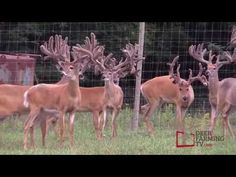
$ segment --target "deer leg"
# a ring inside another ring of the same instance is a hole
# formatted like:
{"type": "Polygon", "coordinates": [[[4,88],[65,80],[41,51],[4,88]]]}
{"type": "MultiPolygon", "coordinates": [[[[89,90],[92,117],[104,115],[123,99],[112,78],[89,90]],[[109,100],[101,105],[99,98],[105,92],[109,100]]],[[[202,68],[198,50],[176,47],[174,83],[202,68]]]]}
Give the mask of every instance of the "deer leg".
{"type": "Polygon", "coordinates": [[[226,120],[227,129],[229,130],[229,131],[232,138],[235,139],[235,135],[230,123],[229,117],[227,115],[226,120]]]}
{"type": "Polygon", "coordinates": [[[117,126],[116,119],[120,111],[120,109],[113,109],[112,116],[112,136],[113,138],[117,136],[117,126]]]}
{"type": "Polygon", "coordinates": [[[70,113],[70,127],[69,125],[70,129],[70,143],[72,147],[74,144],[74,123],[75,113],[73,112],[74,113],[70,113]]]}
{"type": "MultiPolygon", "coordinates": [[[[28,136],[29,130],[33,125],[33,123],[40,111],[41,110],[35,109],[33,111],[33,108],[30,112],[28,117],[26,121],[25,120],[24,129],[24,140],[23,145],[25,150],[27,150],[28,136]]],[[[32,130],[30,130],[31,132],[32,134],[32,130]]]]}
{"type": "Polygon", "coordinates": [[[187,110],[186,108],[181,108],[181,128],[184,133],[185,131],[185,117],[187,110]]]}
{"type": "Polygon", "coordinates": [[[177,131],[179,131],[183,132],[183,142],[185,145],[186,139],[186,135],[184,121],[184,117],[186,113],[187,109],[185,108],[181,108],[181,106],[176,105],[176,127],[177,131]]]}
{"type": "Polygon", "coordinates": [[[181,107],[180,106],[176,106],[176,130],[178,131],[182,131],[181,124],[181,107]]]}
{"type": "Polygon", "coordinates": [[[155,110],[160,104],[160,100],[156,100],[158,101],[152,102],[152,104],[150,104],[150,106],[144,116],[144,121],[148,131],[149,135],[152,135],[154,132],[154,127],[151,121],[150,122],[151,117],[153,114],[155,110]]]}
{"type": "Polygon", "coordinates": [[[57,125],[57,121],[59,120],[53,120],[52,123],[53,130],[56,137],[59,137],[59,127],[57,125]]]}
{"type": "Polygon", "coordinates": [[[228,132],[229,130],[230,135],[234,140],[235,138],[235,136],[232,128],[230,123],[229,116],[231,106],[232,105],[228,104],[224,107],[222,117],[224,121],[225,127],[227,127],[228,132]]]}
{"type": "MultiPolygon", "coordinates": [[[[106,123],[107,119],[107,110],[106,109],[102,112],[103,114],[103,122],[101,123],[102,127],[102,136],[105,137],[104,131],[107,121],[106,123]]],[[[102,116],[99,116],[99,121],[101,118],[100,117],[102,116]]]]}
{"type": "Polygon", "coordinates": [[[226,121],[227,117],[222,117],[222,130],[223,136],[226,136],[226,132],[227,126],[226,128],[227,124],[227,119],[226,121]]]}
{"type": "Polygon", "coordinates": [[[60,125],[60,146],[62,146],[64,141],[64,136],[65,122],[65,113],[64,112],[60,112],[60,119],[59,117],[60,125]]]}
{"type": "Polygon", "coordinates": [[[176,106],[176,128],[178,131],[182,131],[183,133],[184,129],[183,118],[183,114],[185,114],[186,110],[183,111],[181,107],[180,106],[176,106]]]}
{"type": "Polygon", "coordinates": [[[42,145],[45,146],[45,139],[47,132],[47,123],[46,119],[44,119],[40,121],[41,132],[42,136],[42,145]]]}
{"type": "Polygon", "coordinates": [[[216,107],[212,105],[211,106],[211,115],[210,122],[210,126],[208,130],[210,134],[211,135],[212,135],[214,127],[215,127],[216,121],[216,107]]]}
{"type": "Polygon", "coordinates": [[[97,140],[101,140],[102,138],[101,125],[99,124],[99,120],[97,119],[100,119],[99,114],[99,112],[95,111],[93,113],[93,123],[95,128],[96,136],[97,140]]]}
{"type": "Polygon", "coordinates": [[[223,123],[223,132],[224,130],[223,134],[225,137],[226,130],[226,128],[229,132],[231,136],[231,137],[235,138],[234,133],[231,126],[229,119],[229,115],[231,107],[231,106],[230,104],[226,104],[224,107],[222,115],[223,123]]]}
{"type": "Polygon", "coordinates": [[[30,147],[35,148],[34,135],[34,126],[31,126],[30,129],[30,139],[31,143],[30,141],[30,147]]]}
{"type": "Polygon", "coordinates": [[[141,105],[140,112],[141,115],[146,114],[146,113],[148,110],[150,106],[149,104],[146,104],[142,106],[141,105]]]}

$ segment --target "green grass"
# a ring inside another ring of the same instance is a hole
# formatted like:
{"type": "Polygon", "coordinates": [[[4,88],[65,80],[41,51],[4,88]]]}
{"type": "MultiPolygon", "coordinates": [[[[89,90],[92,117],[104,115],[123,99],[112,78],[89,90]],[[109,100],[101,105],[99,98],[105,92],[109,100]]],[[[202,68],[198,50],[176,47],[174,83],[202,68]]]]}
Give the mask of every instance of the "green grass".
{"type": "MultiPolygon", "coordinates": [[[[176,148],[175,139],[175,120],[172,107],[167,107],[164,112],[157,112],[153,115],[152,120],[155,126],[155,133],[153,137],[149,137],[142,121],[138,130],[134,132],[130,130],[130,119],[132,116],[132,112],[128,109],[124,109],[119,116],[117,121],[118,123],[118,137],[112,140],[111,137],[110,118],[108,124],[110,126],[105,129],[106,138],[102,141],[96,141],[95,134],[90,113],[79,113],[76,115],[75,128],[75,145],[70,148],[68,134],[67,132],[63,148],[59,147],[58,140],[53,131],[50,131],[46,141],[47,145],[46,147],[42,147],[41,142],[41,134],[38,126],[35,131],[35,139],[36,147],[35,149],[23,150],[23,121],[18,120],[15,118],[11,118],[0,124],[0,154],[73,154],[80,154],[84,155],[103,154],[107,155],[114,154],[191,154],[236,154],[236,140],[234,140],[228,136],[222,142],[213,142],[213,147],[201,147],[197,146],[189,148],[176,148]]],[[[195,132],[198,130],[207,130],[209,122],[209,115],[207,114],[202,116],[192,118],[190,115],[186,115],[185,122],[185,127],[188,132],[195,132]]],[[[221,135],[221,125],[218,121],[215,131],[215,135],[221,135]]],[[[235,130],[236,127],[236,121],[231,118],[232,125],[235,130]]]]}

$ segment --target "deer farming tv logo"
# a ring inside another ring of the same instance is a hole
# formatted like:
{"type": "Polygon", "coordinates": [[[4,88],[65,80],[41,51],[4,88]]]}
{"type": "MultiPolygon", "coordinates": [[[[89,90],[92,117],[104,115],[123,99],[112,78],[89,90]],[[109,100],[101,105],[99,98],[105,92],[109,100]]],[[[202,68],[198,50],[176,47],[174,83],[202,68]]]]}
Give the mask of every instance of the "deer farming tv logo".
{"type": "Polygon", "coordinates": [[[224,141],[224,136],[215,136],[211,135],[209,131],[197,131],[194,133],[188,133],[180,131],[176,131],[176,147],[179,148],[184,148],[197,146],[198,147],[212,147],[214,142],[223,141],[224,141]],[[181,139],[182,141],[184,136],[186,137],[186,141],[183,143],[181,143],[181,139]]]}

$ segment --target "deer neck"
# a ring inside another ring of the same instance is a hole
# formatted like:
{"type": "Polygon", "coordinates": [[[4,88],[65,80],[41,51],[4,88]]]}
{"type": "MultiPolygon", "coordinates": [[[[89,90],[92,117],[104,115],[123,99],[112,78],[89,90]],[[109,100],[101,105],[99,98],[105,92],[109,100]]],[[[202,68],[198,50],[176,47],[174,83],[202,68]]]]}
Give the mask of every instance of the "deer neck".
{"type": "Polygon", "coordinates": [[[69,82],[69,78],[63,75],[64,76],[60,79],[61,80],[56,83],[58,84],[64,84],[69,82]]]}
{"type": "Polygon", "coordinates": [[[114,92],[114,88],[116,87],[115,82],[114,84],[113,80],[106,79],[105,82],[105,88],[107,96],[111,96],[115,94],[112,93],[114,92]]]}
{"type": "Polygon", "coordinates": [[[76,97],[78,94],[79,80],[80,79],[71,79],[67,81],[68,85],[68,89],[71,96],[76,97]]]}
{"type": "Polygon", "coordinates": [[[208,87],[209,91],[209,95],[213,97],[216,97],[219,85],[219,80],[218,73],[214,74],[216,75],[210,76],[209,75],[208,81],[209,79],[208,87]]]}

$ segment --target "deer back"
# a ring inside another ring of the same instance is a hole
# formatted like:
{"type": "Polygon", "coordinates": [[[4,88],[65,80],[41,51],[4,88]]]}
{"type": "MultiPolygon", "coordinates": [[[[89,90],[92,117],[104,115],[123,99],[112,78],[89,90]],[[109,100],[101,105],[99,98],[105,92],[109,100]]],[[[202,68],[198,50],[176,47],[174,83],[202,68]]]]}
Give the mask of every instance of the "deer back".
{"type": "MultiPolygon", "coordinates": [[[[150,101],[155,101],[159,99],[161,99],[166,102],[171,103],[179,104],[183,103],[182,98],[182,96],[179,85],[172,82],[174,82],[174,79],[169,77],[171,76],[169,75],[165,75],[167,76],[162,76],[156,77],[147,81],[141,85],[141,90],[144,97],[150,101]]],[[[192,103],[192,102],[194,98],[194,94],[193,89],[191,85],[189,85],[184,87],[188,89],[187,91],[185,90],[185,94],[188,95],[189,99],[189,104],[192,103]]]]}
{"type": "Polygon", "coordinates": [[[0,114],[5,113],[6,115],[10,115],[13,113],[21,113],[27,111],[28,109],[24,107],[23,102],[24,97],[23,99],[24,92],[30,88],[30,86],[13,85],[9,84],[2,84],[4,85],[0,85],[0,93],[1,97],[0,98],[0,114]]]}
{"type": "Polygon", "coordinates": [[[217,100],[219,100],[219,105],[222,105],[219,107],[223,107],[225,104],[229,104],[235,106],[236,106],[236,78],[227,78],[223,80],[222,80],[219,85],[218,90],[217,96],[217,100]]]}
{"type": "Polygon", "coordinates": [[[85,87],[81,87],[77,89],[79,89],[81,93],[81,101],[78,106],[78,111],[95,111],[99,110],[99,111],[103,109],[103,107],[106,103],[105,92],[105,88],[103,87],[93,87],[89,88],[85,87]]]}

